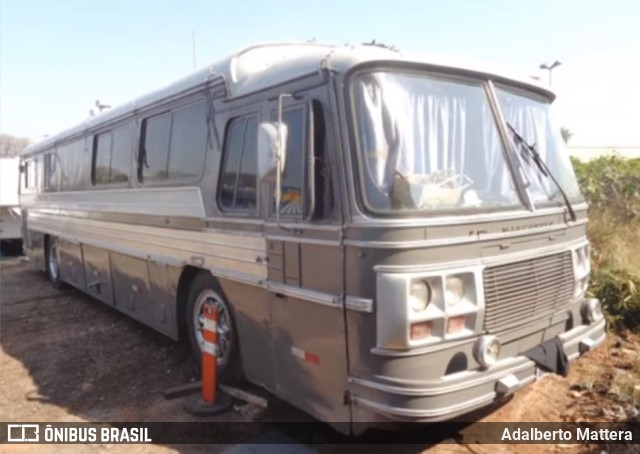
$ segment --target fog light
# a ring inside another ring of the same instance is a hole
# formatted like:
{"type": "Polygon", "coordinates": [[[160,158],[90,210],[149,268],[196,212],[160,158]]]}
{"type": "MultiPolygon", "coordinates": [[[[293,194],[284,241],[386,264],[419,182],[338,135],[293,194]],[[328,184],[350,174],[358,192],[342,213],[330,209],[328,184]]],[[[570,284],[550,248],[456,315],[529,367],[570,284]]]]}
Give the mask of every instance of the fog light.
{"type": "Polygon", "coordinates": [[[486,335],[479,337],[474,345],[474,357],[481,366],[487,368],[495,364],[499,356],[501,345],[496,336],[486,335]]]}
{"type": "Polygon", "coordinates": [[[425,322],[421,322],[412,324],[410,330],[410,336],[411,340],[418,340],[426,338],[431,336],[432,327],[431,322],[427,321],[425,322]]]}
{"type": "Polygon", "coordinates": [[[590,324],[600,320],[603,316],[600,303],[598,299],[594,298],[589,298],[584,301],[581,308],[581,314],[585,323],[590,324]]]}

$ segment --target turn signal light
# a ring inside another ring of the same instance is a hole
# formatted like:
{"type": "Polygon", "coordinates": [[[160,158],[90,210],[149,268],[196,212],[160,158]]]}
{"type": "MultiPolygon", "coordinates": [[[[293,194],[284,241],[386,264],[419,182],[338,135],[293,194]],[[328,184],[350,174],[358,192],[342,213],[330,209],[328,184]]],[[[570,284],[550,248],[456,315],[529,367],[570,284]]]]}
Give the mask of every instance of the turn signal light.
{"type": "Polygon", "coordinates": [[[424,322],[420,322],[412,324],[410,331],[410,336],[411,340],[418,340],[426,338],[431,336],[432,328],[431,322],[426,321],[424,322]]]}
{"type": "Polygon", "coordinates": [[[464,330],[466,325],[466,321],[464,316],[453,317],[448,319],[447,324],[447,334],[455,334],[460,332],[464,330]]]}

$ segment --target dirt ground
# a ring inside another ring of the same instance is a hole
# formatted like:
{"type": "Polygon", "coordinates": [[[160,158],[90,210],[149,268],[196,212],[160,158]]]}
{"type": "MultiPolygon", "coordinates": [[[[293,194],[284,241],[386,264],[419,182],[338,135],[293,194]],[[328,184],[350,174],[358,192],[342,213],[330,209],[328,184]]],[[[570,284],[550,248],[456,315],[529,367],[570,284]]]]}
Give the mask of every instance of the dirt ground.
{"type": "MultiPolygon", "coordinates": [[[[185,413],[180,399],[164,400],[162,390],[198,380],[198,372],[186,346],[171,340],[71,288],[56,290],[51,287],[44,274],[33,270],[24,258],[11,258],[0,263],[0,420],[7,422],[44,421],[74,422],[97,421],[202,421],[185,413]]],[[[606,345],[573,363],[569,378],[548,376],[517,393],[512,400],[480,419],[484,421],[618,421],[638,417],[633,402],[633,389],[640,381],[640,338],[630,335],[624,337],[610,336],[606,345]]],[[[475,453],[602,452],[630,452],[622,446],[598,447],[567,445],[461,445],[442,443],[434,446],[422,445],[387,446],[391,452],[475,453]]],[[[177,452],[187,453],[220,452],[229,447],[224,445],[64,445],[64,452],[154,453],[177,452]]],[[[34,452],[41,453],[61,452],[60,445],[6,445],[1,451],[11,453],[34,452]]],[[[364,447],[315,444],[311,448],[321,452],[343,452],[364,447]]],[[[219,417],[205,419],[216,421],[243,421],[242,415],[233,411],[219,417]]],[[[246,443],[253,441],[262,424],[256,423],[246,435],[246,443]]],[[[402,435],[389,434],[389,443],[402,443],[402,435]]]]}

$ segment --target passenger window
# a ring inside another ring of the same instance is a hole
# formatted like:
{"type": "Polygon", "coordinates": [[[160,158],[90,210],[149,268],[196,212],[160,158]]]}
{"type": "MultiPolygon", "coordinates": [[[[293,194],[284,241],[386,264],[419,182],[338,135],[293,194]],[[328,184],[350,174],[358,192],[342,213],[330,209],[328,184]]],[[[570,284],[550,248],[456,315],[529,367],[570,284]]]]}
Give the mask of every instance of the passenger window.
{"type": "Polygon", "coordinates": [[[73,191],[82,189],[86,180],[85,155],[84,157],[85,145],[84,138],[68,143],[58,148],[57,153],[58,160],[60,167],[66,170],[60,174],[60,191],[73,191]]]}
{"type": "Polygon", "coordinates": [[[223,158],[224,162],[219,187],[219,202],[222,209],[227,210],[251,212],[256,212],[257,203],[257,118],[255,116],[246,118],[233,119],[227,129],[227,138],[223,158]]]}
{"type": "Polygon", "coordinates": [[[167,166],[169,149],[169,144],[171,117],[170,113],[167,113],[146,119],[143,126],[144,141],[140,157],[141,161],[139,165],[142,171],[142,180],[156,180],[168,178],[167,166]]]}
{"type": "Polygon", "coordinates": [[[110,183],[117,183],[128,182],[129,178],[131,163],[131,157],[133,141],[132,128],[129,126],[124,126],[113,131],[111,160],[110,165],[110,183]]]}
{"type": "Polygon", "coordinates": [[[94,140],[94,148],[92,172],[92,183],[95,185],[101,185],[113,183],[121,183],[129,181],[130,163],[133,137],[132,136],[132,128],[128,125],[97,135],[94,140]]]}
{"type": "Polygon", "coordinates": [[[138,173],[140,181],[193,178],[201,175],[206,148],[207,120],[205,103],[202,102],[174,112],[169,112],[146,119],[143,123],[143,138],[138,165],[138,173]]]}
{"type": "Polygon", "coordinates": [[[204,103],[201,103],[176,112],[173,117],[168,172],[170,178],[177,178],[196,177],[201,174],[206,145],[206,112],[204,103]]]}
{"type": "Polygon", "coordinates": [[[97,185],[102,184],[109,184],[109,172],[111,153],[111,148],[112,136],[110,131],[99,135],[96,137],[94,145],[93,174],[92,176],[93,184],[97,185]]]}
{"type": "MultiPolygon", "coordinates": [[[[284,171],[281,182],[281,198],[280,215],[299,216],[303,215],[304,201],[304,176],[306,171],[305,158],[307,155],[307,147],[305,143],[305,122],[304,107],[288,110],[283,112],[282,116],[283,122],[287,124],[286,158],[284,171]]],[[[275,211],[275,204],[274,207],[272,211],[275,211]]]]}
{"type": "Polygon", "coordinates": [[[51,152],[44,155],[43,172],[44,176],[43,180],[44,191],[51,191],[56,189],[56,165],[54,157],[52,152],[51,152]]]}

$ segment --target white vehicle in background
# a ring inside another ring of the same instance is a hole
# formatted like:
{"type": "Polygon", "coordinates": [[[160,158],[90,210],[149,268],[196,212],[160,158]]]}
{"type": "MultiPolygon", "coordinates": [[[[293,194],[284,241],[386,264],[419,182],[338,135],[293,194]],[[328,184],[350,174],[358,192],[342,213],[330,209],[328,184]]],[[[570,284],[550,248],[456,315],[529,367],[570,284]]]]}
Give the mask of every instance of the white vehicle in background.
{"type": "Polygon", "coordinates": [[[19,156],[12,158],[0,158],[0,240],[5,241],[19,241],[22,239],[21,230],[21,221],[19,204],[18,187],[20,174],[19,161],[19,156]]]}

